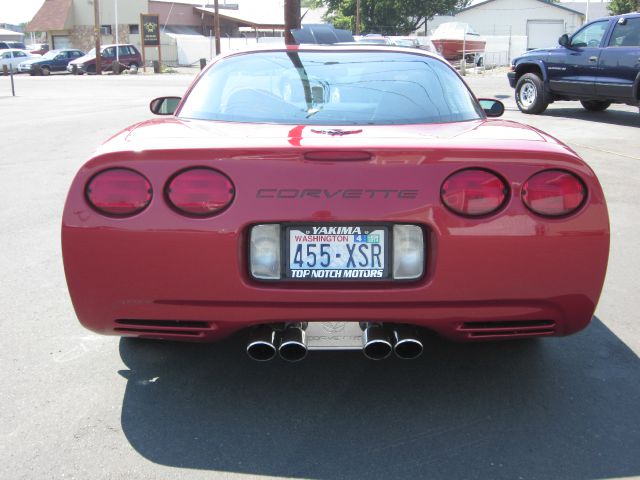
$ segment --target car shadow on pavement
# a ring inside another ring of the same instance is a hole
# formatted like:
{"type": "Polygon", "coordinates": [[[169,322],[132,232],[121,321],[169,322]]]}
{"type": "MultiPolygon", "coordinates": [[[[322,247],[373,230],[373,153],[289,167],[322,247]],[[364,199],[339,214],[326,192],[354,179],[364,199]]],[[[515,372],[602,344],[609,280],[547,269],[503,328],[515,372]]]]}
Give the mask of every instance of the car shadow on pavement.
{"type": "Polygon", "coordinates": [[[582,108],[556,108],[550,107],[541,115],[554,117],[558,118],[565,117],[572,120],[578,119],[579,120],[622,126],[636,127],[640,126],[640,115],[636,110],[635,112],[615,110],[615,105],[610,109],[603,112],[594,112],[588,111],[582,108]]]}
{"type": "Polygon", "coordinates": [[[640,362],[637,356],[596,318],[588,329],[572,337],[488,344],[455,344],[433,338],[427,342],[424,356],[414,361],[389,360],[380,362],[366,361],[360,352],[311,352],[305,361],[292,365],[279,360],[257,364],[246,357],[244,338],[239,337],[216,344],[180,344],[121,339],[120,355],[129,369],[119,372],[128,380],[122,408],[122,428],[130,444],[144,457],[156,463],[176,467],[262,475],[319,479],[358,478],[533,478],[592,479],[640,475],[640,362]]]}

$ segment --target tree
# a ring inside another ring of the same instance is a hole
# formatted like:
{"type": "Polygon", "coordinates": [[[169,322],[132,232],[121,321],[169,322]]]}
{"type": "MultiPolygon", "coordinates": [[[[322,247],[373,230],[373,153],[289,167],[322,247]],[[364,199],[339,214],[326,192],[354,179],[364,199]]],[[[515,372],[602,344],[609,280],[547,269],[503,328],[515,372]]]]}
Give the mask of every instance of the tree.
{"type": "MultiPolygon", "coordinates": [[[[360,0],[361,8],[361,31],[369,33],[396,34],[408,34],[422,27],[425,22],[437,14],[448,14],[469,4],[471,0],[360,0]]],[[[355,31],[356,0],[315,0],[315,6],[325,5],[328,9],[326,19],[337,27],[355,31]]]]}
{"type": "Polygon", "coordinates": [[[617,15],[636,11],[640,11],[640,1],[636,0],[612,0],[607,8],[612,15],[617,15]]]}

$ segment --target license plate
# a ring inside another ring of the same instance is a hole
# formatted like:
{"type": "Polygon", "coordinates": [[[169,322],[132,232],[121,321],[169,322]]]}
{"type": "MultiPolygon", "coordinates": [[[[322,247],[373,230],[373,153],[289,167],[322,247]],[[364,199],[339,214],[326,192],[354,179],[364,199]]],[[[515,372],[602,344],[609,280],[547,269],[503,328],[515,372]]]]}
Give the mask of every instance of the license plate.
{"type": "Polygon", "coordinates": [[[388,277],[389,249],[389,228],[384,226],[358,225],[313,225],[309,226],[291,226],[286,229],[287,249],[286,277],[298,280],[380,280],[388,277]]]}

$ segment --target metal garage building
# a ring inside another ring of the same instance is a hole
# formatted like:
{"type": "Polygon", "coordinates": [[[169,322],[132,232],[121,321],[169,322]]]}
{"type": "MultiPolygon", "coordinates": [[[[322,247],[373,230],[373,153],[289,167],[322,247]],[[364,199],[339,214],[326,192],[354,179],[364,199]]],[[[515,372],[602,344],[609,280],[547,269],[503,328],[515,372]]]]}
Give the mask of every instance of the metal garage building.
{"type": "Polygon", "coordinates": [[[457,21],[469,23],[478,32],[483,35],[527,36],[527,49],[542,48],[555,46],[560,35],[574,31],[584,23],[585,15],[579,11],[568,7],[561,3],[553,3],[543,0],[489,0],[475,4],[460,11],[456,16],[457,21]]]}

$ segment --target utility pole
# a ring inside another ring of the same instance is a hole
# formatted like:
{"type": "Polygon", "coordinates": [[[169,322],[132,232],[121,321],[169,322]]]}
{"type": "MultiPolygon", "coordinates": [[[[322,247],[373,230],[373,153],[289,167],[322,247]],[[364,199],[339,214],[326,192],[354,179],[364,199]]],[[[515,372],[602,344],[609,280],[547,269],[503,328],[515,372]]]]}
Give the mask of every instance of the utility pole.
{"type": "Polygon", "coordinates": [[[116,54],[116,60],[119,64],[119,45],[118,24],[118,0],[114,0],[115,14],[115,32],[116,54]]]}
{"type": "Polygon", "coordinates": [[[587,0],[586,6],[585,23],[589,21],[589,12],[590,2],[591,1],[587,0]]]}
{"type": "Polygon", "coordinates": [[[101,33],[99,11],[99,0],[93,0],[94,4],[94,29],[95,39],[96,61],[96,74],[101,75],[102,71],[101,66],[101,33]]]}
{"type": "Polygon", "coordinates": [[[360,6],[361,0],[356,0],[356,10],[355,31],[355,35],[360,35],[360,19],[361,11],[360,6]]]}
{"type": "Polygon", "coordinates": [[[296,44],[295,40],[290,30],[300,29],[301,9],[300,0],[285,0],[284,8],[285,8],[284,14],[285,20],[285,44],[290,45],[296,44]]]}
{"type": "Polygon", "coordinates": [[[220,36],[220,31],[219,8],[219,4],[218,0],[214,0],[214,21],[215,43],[215,51],[217,56],[221,53],[220,36]]]}

